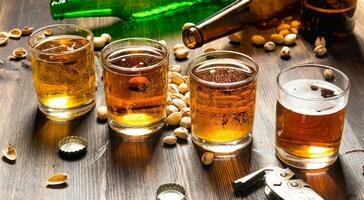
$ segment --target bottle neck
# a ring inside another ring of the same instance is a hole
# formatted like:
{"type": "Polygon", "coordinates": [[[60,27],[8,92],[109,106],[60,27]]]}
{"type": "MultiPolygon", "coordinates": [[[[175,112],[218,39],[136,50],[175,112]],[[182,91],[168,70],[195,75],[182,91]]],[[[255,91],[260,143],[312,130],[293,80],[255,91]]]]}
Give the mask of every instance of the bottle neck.
{"type": "Polygon", "coordinates": [[[231,34],[237,31],[242,29],[243,27],[257,19],[257,17],[250,11],[249,6],[251,0],[239,0],[228,6],[217,13],[196,25],[185,27],[182,34],[182,38],[186,46],[192,49],[200,47],[204,44],[214,40],[231,34]]]}

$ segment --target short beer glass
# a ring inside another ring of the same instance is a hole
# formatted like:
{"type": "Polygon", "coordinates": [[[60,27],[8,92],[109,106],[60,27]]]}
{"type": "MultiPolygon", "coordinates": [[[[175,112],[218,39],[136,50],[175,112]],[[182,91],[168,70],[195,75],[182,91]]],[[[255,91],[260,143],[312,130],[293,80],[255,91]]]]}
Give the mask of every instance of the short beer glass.
{"type": "Polygon", "coordinates": [[[253,126],[256,94],[256,80],[259,67],[253,59],[241,53],[228,51],[216,51],[203,54],[194,59],[188,66],[190,85],[190,96],[193,142],[198,146],[205,150],[215,152],[219,156],[233,156],[237,154],[239,150],[251,143],[252,139],[251,135],[253,126]]]}
{"type": "Polygon", "coordinates": [[[39,109],[49,118],[55,120],[69,120],[85,114],[93,108],[95,104],[95,72],[93,42],[93,35],[91,31],[76,25],[68,24],[58,24],[41,28],[33,33],[28,40],[30,48],[33,76],[33,80],[36,93],[39,103],[39,109]]]}
{"type": "Polygon", "coordinates": [[[101,55],[104,68],[103,74],[105,98],[108,111],[108,118],[110,127],[117,132],[122,133],[124,138],[139,139],[148,137],[153,133],[163,127],[166,114],[166,108],[168,80],[168,51],[166,47],[154,40],[141,38],[130,38],[113,42],[104,48],[101,55]]]}
{"type": "Polygon", "coordinates": [[[304,169],[318,169],[327,167],[337,159],[344,125],[346,109],[350,86],[350,82],[346,75],[340,71],[328,66],[315,64],[306,64],[292,67],[281,71],[277,78],[278,90],[276,113],[276,155],[285,163],[291,166],[304,169]]]}

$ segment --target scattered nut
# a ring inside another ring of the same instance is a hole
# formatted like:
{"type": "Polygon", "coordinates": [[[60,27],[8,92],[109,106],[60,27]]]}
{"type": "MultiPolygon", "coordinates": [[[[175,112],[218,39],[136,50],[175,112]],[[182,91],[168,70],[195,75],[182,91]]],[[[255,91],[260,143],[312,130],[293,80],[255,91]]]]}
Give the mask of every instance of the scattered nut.
{"type": "Polygon", "coordinates": [[[205,48],[204,53],[216,51],[216,49],[214,48],[210,47],[206,49],[205,48]]]}
{"type": "Polygon", "coordinates": [[[281,34],[283,38],[284,37],[289,34],[290,34],[290,31],[287,29],[283,29],[285,30],[282,30],[279,32],[280,36],[281,34]]]}
{"type": "Polygon", "coordinates": [[[5,45],[7,42],[9,38],[9,36],[7,32],[0,32],[0,46],[3,45],[5,45]]]}
{"type": "Polygon", "coordinates": [[[182,27],[182,30],[185,30],[190,28],[191,27],[195,26],[195,24],[190,22],[185,23],[182,27]]]}
{"type": "Polygon", "coordinates": [[[14,146],[10,144],[6,147],[8,148],[3,149],[2,152],[4,157],[10,161],[15,161],[17,157],[17,152],[14,146]]]}
{"type": "Polygon", "coordinates": [[[180,127],[178,128],[176,128],[173,132],[177,138],[185,140],[188,138],[189,134],[188,135],[188,130],[186,128],[180,127]]]}
{"type": "Polygon", "coordinates": [[[189,91],[189,88],[187,84],[185,83],[181,83],[178,87],[179,92],[183,94],[184,94],[189,91]]]}
{"type": "Polygon", "coordinates": [[[279,24],[281,25],[277,26],[276,30],[278,31],[276,32],[281,32],[283,30],[288,30],[292,27],[288,24],[279,24]]]}
{"type": "Polygon", "coordinates": [[[15,29],[10,30],[8,34],[9,38],[14,39],[19,39],[21,37],[22,33],[22,32],[19,28],[15,28],[15,29]]]}
{"type": "Polygon", "coordinates": [[[168,105],[166,108],[166,112],[168,116],[169,115],[173,113],[178,112],[178,108],[176,106],[172,105],[168,105]]]}
{"type": "Polygon", "coordinates": [[[103,33],[103,35],[102,33],[100,37],[104,40],[104,41],[106,44],[111,42],[112,38],[111,37],[108,33],[103,33]]]}
{"type": "Polygon", "coordinates": [[[294,28],[299,29],[301,23],[298,21],[296,20],[291,22],[291,27],[294,28]]]}
{"type": "Polygon", "coordinates": [[[292,33],[288,34],[284,37],[284,44],[287,45],[291,45],[295,44],[297,37],[297,35],[292,33]]]}
{"type": "Polygon", "coordinates": [[[18,60],[26,58],[27,54],[27,52],[24,48],[20,47],[15,49],[14,49],[12,53],[12,56],[9,56],[9,60],[18,60]]]}
{"type": "Polygon", "coordinates": [[[315,46],[320,46],[318,45],[326,46],[326,41],[324,37],[317,37],[315,41],[315,46]]]}
{"type": "Polygon", "coordinates": [[[184,77],[180,74],[176,72],[171,72],[171,78],[170,76],[172,83],[178,84],[176,85],[179,85],[185,82],[184,77]]]}
{"type": "Polygon", "coordinates": [[[52,36],[53,35],[53,31],[50,29],[45,29],[47,30],[43,30],[45,31],[43,32],[45,36],[52,36]]]}
{"type": "Polygon", "coordinates": [[[202,155],[201,160],[204,166],[205,165],[209,165],[213,163],[215,155],[213,154],[215,153],[210,152],[206,152],[202,155]]]}
{"type": "Polygon", "coordinates": [[[177,49],[186,48],[184,44],[177,44],[173,46],[173,51],[176,51],[177,49]]]}
{"type": "MultiPolygon", "coordinates": [[[[180,93],[174,93],[173,95],[172,93],[172,98],[175,99],[177,98],[183,100],[184,99],[184,95],[180,93]]],[[[173,103],[173,102],[172,101],[172,103],[173,103]]]]}
{"type": "Polygon", "coordinates": [[[97,116],[99,120],[106,120],[107,118],[107,107],[105,106],[99,106],[97,109],[97,116]]]}
{"type": "Polygon", "coordinates": [[[291,51],[289,47],[285,46],[281,49],[280,54],[281,58],[286,59],[290,58],[290,55],[291,51]]]}
{"type": "Polygon", "coordinates": [[[180,110],[181,110],[186,107],[186,106],[185,102],[181,99],[177,98],[172,100],[173,105],[174,105],[180,110]]]}
{"type": "Polygon", "coordinates": [[[174,51],[174,55],[177,59],[182,60],[186,59],[188,57],[189,51],[188,49],[184,47],[185,48],[180,48],[174,51]]]}
{"type": "Polygon", "coordinates": [[[94,37],[93,41],[94,43],[94,48],[99,49],[103,48],[106,44],[105,39],[101,37],[94,37]]]}
{"type": "Polygon", "coordinates": [[[190,105],[190,92],[187,92],[184,96],[184,102],[188,105],[190,105]]]}
{"type": "Polygon", "coordinates": [[[183,108],[180,112],[181,112],[183,117],[190,117],[191,112],[189,107],[187,107],[183,108]]]}
{"type": "Polygon", "coordinates": [[[236,32],[238,33],[235,33],[231,35],[228,37],[231,43],[236,44],[240,44],[242,37],[241,32],[236,32]]]}
{"type": "Polygon", "coordinates": [[[332,70],[330,69],[325,69],[323,74],[324,78],[326,81],[330,81],[334,80],[334,74],[332,70]]]}
{"type": "Polygon", "coordinates": [[[325,55],[327,52],[327,51],[326,47],[322,45],[319,45],[315,47],[314,52],[315,53],[317,57],[321,57],[325,55]]]}
{"type": "Polygon", "coordinates": [[[175,145],[177,141],[177,137],[175,136],[168,136],[164,137],[162,141],[164,145],[165,144],[170,145],[175,145]]]}
{"type": "Polygon", "coordinates": [[[182,69],[182,66],[180,65],[172,65],[170,66],[169,67],[169,71],[173,72],[177,72],[180,73],[182,69]]]}
{"type": "Polygon", "coordinates": [[[253,35],[251,39],[253,44],[258,46],[263,45],[264,45],[265,41],[264,37],[259,35],[253,35]]]}
{"type": "Polygon", "coordinates": [[[264,47],[266,51],[273,51],[275,48],[276,47],[274,42],[270,41],[266,43],[265,43],[264,47]]]}
{"type": "Polygon", "coordinates": [[[282,44],[284,41],[284,39],[282,35],[278,34],[272,34],[270,37],[271,40],[276,44],[282,44]]]}
{"type": "Polygon", "coordinates": [[[180,126],[187,129],[191,128],[191,118],[189,117],[182,117],[180,124],[180,126]]]}
{"type": "Polygon", "coordinates": [[[173,113],[168,116],[167,115],[166,122],[170,125],[178,125],[180,122],[182,118],[182,113],[178,112],[174,112],[176,113],[173,113]]]}
{"type": "Polygon", "coordinates": [[[31,27],[25,26],[22,30],[22,36],[26,36],[31,34],[34,28],[35,27],[31,27]]]}
{"type": "Polygon", "coordinates": [[[58,185],[66,183],[69,179],[69,178],[68,174],[64,173],[57,173],[55,174],[54,174],[48,177],[47,184],[48,185],[58,185]]]}
{"type": "Polygon", "coordinates": [[[168,84],[168,92],[170,92],[172,94],[179,93],[178,86],[176,84],[170,83],[172,84],[168,84]]]}

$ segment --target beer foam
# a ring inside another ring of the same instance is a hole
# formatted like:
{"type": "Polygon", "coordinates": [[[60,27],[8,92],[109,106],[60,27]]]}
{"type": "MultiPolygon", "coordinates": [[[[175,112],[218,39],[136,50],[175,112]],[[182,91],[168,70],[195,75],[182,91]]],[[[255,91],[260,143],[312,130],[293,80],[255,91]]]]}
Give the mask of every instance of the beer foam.
{"type": "Polygon", "coordinates": [[[324,115],[331,114],[337,112],[341,110],[346,106],[347,100],[346,96],[341,96],[334,99],[328,99],[324,98],[321,94],[321,88],[332,90],[334,93],[334,95],[338,95],[344,92],[342,89],[329,82],[321,80],[301,79],[297,80],[289,81],[282,86],[289,94],[281,91],[279,95],[279,102],[286,108],[295,112],[307,115],[324,115]],[[310,87],[313,85],[318,87],[317,91],[310,87]],[[310,98],[312,100],[306,100],[310,98]]]}

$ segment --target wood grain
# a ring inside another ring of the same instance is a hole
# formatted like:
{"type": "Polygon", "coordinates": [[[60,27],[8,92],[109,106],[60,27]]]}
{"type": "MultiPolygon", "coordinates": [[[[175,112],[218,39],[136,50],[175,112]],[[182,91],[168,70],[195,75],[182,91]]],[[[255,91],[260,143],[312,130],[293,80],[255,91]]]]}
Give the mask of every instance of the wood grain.
{"type": "MultiPolygon", "coordinates": [[[[354,35],[345,42],[329,45],[329,55],[321,59],[316,58],[312,52],[313,46],[302,40],[298,41],[296,47],[292,49],[292,58],[286,62],[278,57],[278,50],[265,54],[264,49],[254,48],[247,42],[239,46],[230,45],[226,37],[191,52],[189,60],[200,54],[204,48],[211,47],[238,51],[252,56],[260,65],[257,102],[254,130],[254,140],[250,148],[246,149],[238,158],[217,160],[209,167],[202,167],[199,158],[199,153],[190,140],[173,148],[162,148],[160,137],[171,134],[170,127],[148,141],[132,143],[124,141],[109,129],[107,125],[96,121],[96,112],[94,111],[80,119],[65,123],[58,123],[45,119],[37,109],[37,102],[33,88],[31,68],[27,65],[28,61],[10,62],[7,57],[13,49],[19,46],[26,47],[26,37],[16,41],[12,40],[5,46],[0,48],[0,58],[6,62],[0,66],[0,148],[4,148],[9,143],[14,144],[18,150],[18,158],[15,164],[0,162],[0,199],[155,199],[155,193],[159,185],[171,182],[181,184],[186,188],[188,199],[196,200],[201,199],[215,200],[219,199],[265,199],[263,187],[243,193],[234,193],[231,185],[232,181],[265,166],[272,165],[283,166],[275,156],[274,149],[275,117],[275,78],[279,71],[293,64],[306,63],[320,63],[334,66],[347,74],[352,81],[352,85],[344,133],[338,161],[327,170],[315,171],[295,170],[300,178],[304,178],[320,194],[326,199],[364,199],[364,179],[361,168],[364,163],[364,153],[345,154],[346,151],[364,148],[364,106],[363,101],[364,63],[364,0],[358,2],[357,23],[354,35]],[[56,143],[66,135],[79,135],[85,137],[89,142],[87,157],[77,161],[65,161],[58,157],[56,143]],[[45,187],[48,175],[56,172],[66,172],[71,176],[67,187],[53,189],[45,187]]],[[[114,18],[74,19],[55,22],[51,19],[48,6],[49,0],[0,0],[0,31],[7,31],[15,27],[32,26],[36,28],[55,23],[75,23],[92,29],[95,33],[110,32],[114,38],[140,36],[166,40],[169,47],[180,42],[180,29],[167,29],[162,31],[156,27],[169,22],[179,27],[180,17],[185,17],[187,21],[194,18],[189,14],[136,24],[126,23],[114,18]]],[[[104,100],[101,80],[98,80],[97,105],[103,104],[104,100]]],[[[249,27],[244,33],[248,41],[250,36],[258,30],[249,27]]],[[[187,62],[176,62],[172,56],[169,63],[179,63],[186,67],[187,62]]]]}

